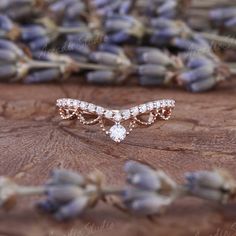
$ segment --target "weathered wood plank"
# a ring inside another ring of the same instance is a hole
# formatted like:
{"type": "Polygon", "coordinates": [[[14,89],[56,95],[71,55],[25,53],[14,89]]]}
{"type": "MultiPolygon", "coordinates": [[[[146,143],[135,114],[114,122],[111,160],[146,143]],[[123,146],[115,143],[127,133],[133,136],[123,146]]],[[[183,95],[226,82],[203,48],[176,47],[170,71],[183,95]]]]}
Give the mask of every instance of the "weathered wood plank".
{"type": "MultiPolygon", "coordinates": [[[[179,90],[133,87],[99,87],[79,85],[73,83],[60,85],[41,85],[33,86],[0,84],[0,175],[8,175],[14,177],[19,183],[41,184],[47,177],[51,169],[58,167],[68,168],[85,173],[96,168],[104,172],[107,177],[109,183],[116,184],[122,183],[124,176],[121,170],[125,161],[130,159],[139,160],[144,160],[156,167],[163,169],[178,181],[182,180],[184,172],[199,169],[209,169],[215,167],[227,168],[236,176],[236,83],[226,84],[219,89],[205,94],[194,95],[179,90]],[[82,99],[109,107],[125,107],[160,98],[171,98],[176,99],[177,105],[172,118],[169,122],[160,122],[152,127],[143,129],[136,129],[122,144],[118,145],[110,141],[96,126],[86,127],[79,125],[71,126],[66,122],[61,122],[54,106],[55,100],[60,97],[70,97],[82,99]]],[[[49,217],[34,211],[28,200],[20,201],[18,207],[9,213],[0,212],[0,235],[34,236],[41,235],[140,235],[215,235],[219,229],[223,233],[228,232],[233,236],[236,232],[236,205],[231,205],[224,208],[200,201],[187,199],[183,201],[179,201],[160,218],[155,223],[151,223],[144,219],[133,218],[101,204],[93,211],[86,214],[82,220],[78,220],[68,223],[59,224],[49,217]]]]}

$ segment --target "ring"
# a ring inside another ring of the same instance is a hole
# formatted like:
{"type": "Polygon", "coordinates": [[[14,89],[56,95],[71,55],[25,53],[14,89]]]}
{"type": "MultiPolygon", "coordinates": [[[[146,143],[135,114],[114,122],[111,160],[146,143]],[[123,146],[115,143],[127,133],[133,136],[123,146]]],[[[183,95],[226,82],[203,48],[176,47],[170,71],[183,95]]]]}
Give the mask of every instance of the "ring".
{"type": "Polygon", "coordinates": [[[82,124],[87,125],[93,125],[99,123],[102,130],[107,135],[109,135],[112,140],[119,143],[125,139],[127,135],[129,135],[134,128],[139,125],[144,126],[149,126],[153,124],[158,118],[163,120],[167,120],[171,117],[171,113],[175,106],[175,101],[170,99],[164,100],[159,100],[143,104],[133,107],[129,109],[115,110],[107,109],[101,106],[98,106],[94,104],[79,100],[66,98],[61,98],[63,99],[58,99],[56,104],[59,109],[60,114],[62,119],[78,119],[82,124]],[[111,124],[113,124],[109,130],[106,127],[111,124]]]}

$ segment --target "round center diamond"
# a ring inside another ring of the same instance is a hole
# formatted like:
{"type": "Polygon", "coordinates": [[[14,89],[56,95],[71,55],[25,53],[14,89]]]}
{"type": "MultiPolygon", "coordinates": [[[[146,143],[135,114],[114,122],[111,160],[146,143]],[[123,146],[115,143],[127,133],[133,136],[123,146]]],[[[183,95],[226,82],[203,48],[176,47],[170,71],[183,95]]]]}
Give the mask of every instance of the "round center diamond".
{"type": "Polygon", "coordinates": [[[126,130],[123,126],[119,124],[115,124],[115,125],[111,127],[109,133],[110,131],[110,138],[116,142],[120,142],[124,140],[126,136],[126,130]]]}

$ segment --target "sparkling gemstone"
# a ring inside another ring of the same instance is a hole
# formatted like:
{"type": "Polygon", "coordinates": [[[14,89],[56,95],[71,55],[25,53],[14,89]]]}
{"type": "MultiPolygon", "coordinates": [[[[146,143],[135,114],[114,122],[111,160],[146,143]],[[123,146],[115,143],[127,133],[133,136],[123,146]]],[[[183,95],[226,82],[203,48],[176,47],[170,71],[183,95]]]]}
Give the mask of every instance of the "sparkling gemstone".
{"type": "Polygon", "coordinates": [[[113,114],[113,112],[109,110],[108,109],[105,113],[105,117],[109,119],[112,118],[113,114]]]}
{"type": "Polygon", "coordinates": [[[96,106],[95,105],[90,103],[88,106],[88,111],[90,112],[94,112],[96,108],[96,106]]]}
{"type": "Polygon", "coordinates": [[[60,107],[61,105],[62,107],[62,100],[57,100],[56,106],[60,107]]]}
{"type": "Polygon", "coordinates": [[[79,102],[75,100],[73,102],[73,107],[77,108],[79,104],[79,102]]]}
{"type": "Polygon", "coordinates": [[[130,110],[126,110],[122,112],[122,115],[125,120],[129,119],[131,115],[130,110]]]}
{"type": "Polygon", "coordinates": [[[120,112],[116,112],[113,118],[114,118],[114,120],[118,122],[122,120],[122,116],[121,116],[120,112]]]}
{"type": "Polygon", "coordinates": [[[67,102],[64,98],[64,100],[62,100],[62,106],[67,106],[67,102]]]}
{"type": "Polygon", "coordinates": [[[98,106],[96,110],[97,114],[99,115],[103,115],[104,112],[104,108],[103,108],[99,106],[98,106]]]}
{"type": "Polygon", "coordinates": [[[142,105],[141,106],[140,104],[139,109],[141,113],[145,113],[147,110],[147,108],[145,104],[142,105]]]}
{"type": "Polygon", "coordinates": [[[88,105],[86,102],[81,102],[80,105],[81,110],[82,109],[86,109],[88,105]]]}
{"type": "Polygon", "coordinates": [[[160,107],[160,103],[161,102],[157,101],[155,103],[155,108],[159,109],[160,107]]]}
{"type": "Polygon", "coordinates": [[[111,127],[109,131],[110,134],[110,138],[116,142],[120,142],[124,140],[126,136],[126,130],[123,126],[119,124],[115,124],[115,125],[111,127]]]}
{"type": "Polygon", "coordinates": [[[70,99],[68,102],[68,106],[73,107],[74,103],[74,101],[70,99]]]}
{"type": "Polygon", "coordinates": [[[147,109],[150,111],[153,110],[154,106],[153,102],[149,102],[147,105],[147,109]]]}
{"type": "Polygon", "coordinates": [[[133,116],[137,116],[139,113],[139,108],[137,107],[133,107],[132,109],[131,107],[131,112],[133,116]]]}

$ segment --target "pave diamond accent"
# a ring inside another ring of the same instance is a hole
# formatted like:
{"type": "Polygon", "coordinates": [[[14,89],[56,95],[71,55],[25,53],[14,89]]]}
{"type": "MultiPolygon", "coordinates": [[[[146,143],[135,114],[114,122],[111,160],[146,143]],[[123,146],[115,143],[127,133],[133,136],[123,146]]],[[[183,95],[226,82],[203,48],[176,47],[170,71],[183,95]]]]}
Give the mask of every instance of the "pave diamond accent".
{"type": "Polygon", "coordinates": [[[134,117],[138,115],[139,113],[139,108],[138,107],[135,107],[131,108],[132,117],[133,115],[134,117]]]}
{"type": "Polygon", "coordinates": [[[139,109],[141,113],[145,113],[147,110],[146,104],[142,104],[144,105],[140,105],[139,109]]]}
{"type": "Polygon", "coordinates": [[[123,126],[119,124],[115,124],[115,125],[111,127],[109,131],[110,135],[110,137],[113,141],[118,142],[119,142],[123,141],[126,137],[126,130],[123,126]]]}
{"type": "Polygon", "coordinates": [[[88,106],[88,111],[90,112],[94,112],[96,110],[96,106],[94,104],[90,103],[88,106]]]}
{"type": "Polygon", "coordinates": [[[126,120],[128,120],[131,116],[130,110],[124,110],[122,113],[123,118],[126,120]]]}
{"type": "Polygon", "coordinates": [[[103,115],[104,112],[104,108],[103,108],[99,106],[98,106],[96,110],[97,114],[99,115],[103,115]]]}
{"type": "Polygon", "coordinates": [[[81,110],[82,109],[86,109],[88,105],[88,103],[86,102],[81,102],[80,105],[81,110]]]}
{"type": "Polygon", "coordinates": [[[113,115],[113,112],[111,110],[107,110],[105,113],[105,117],[109,119],[111,119],[113,115]]]}
{"type": "Polygon", "coordinates": [[[122,116],[121,116],[120,112],[116,112],[113,118],[114,118],[115,121],[118,122],[122,120],[122,116]]]}

